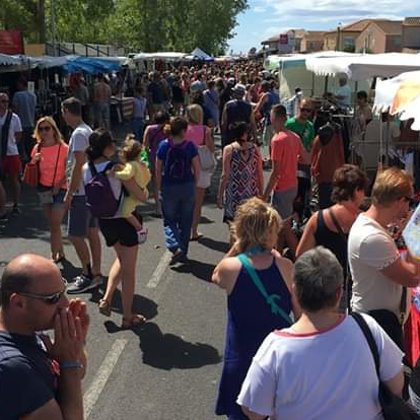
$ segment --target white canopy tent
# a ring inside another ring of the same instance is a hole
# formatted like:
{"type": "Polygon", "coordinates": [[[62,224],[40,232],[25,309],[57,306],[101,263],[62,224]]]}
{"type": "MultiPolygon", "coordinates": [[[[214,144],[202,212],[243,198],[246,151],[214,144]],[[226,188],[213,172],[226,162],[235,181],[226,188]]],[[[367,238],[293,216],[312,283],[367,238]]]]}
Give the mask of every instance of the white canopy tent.
{"type": "MultiPolygon", "coordinates": [[[[353,55],[350,53],[331,51],[326,51],[309,54],[300,54],[276,55],[268,56],[263,66],[268,70],[279,70],[280,97],[284,100],[293,96],[295,87],[300,87],[305,95],[316,96],[321,96],[325,91],[327,84],[325,79],[325,75],[317,75],[307,69],[306,63],[311,59],[316,58],[320,60],[339,59],[353,55]]],[[[328,89],[334,91],[338,84],[338,80],[334,78],[329,80],[328,89]]],[[[351,87],[354,91],[355,86],[351,87]]]]}
{"type": "Polygon", "coordinates": [[[346,74],[350,80],[359,81],[375,77],[392,77],[407,71],[420,70],[420,54],[390,53],[382,54],[354,54],[338,57],[311,57],[306,60],[306,68],[311,71],[320,76],[333,76],[339,74],[346,74]]]}
{"type": "Polygon", "coordinates": [[[213,57],[212,57],[199,48],[197,47],[190,54],[185,57],[185,59],[192,60],[211,61],[213,61],[213,57]]]}
{"type": "Polygon", "coordinates": [[[155,53],[142,53],[136,54],[133,58],[134,61],[157,60],[170,61],[182,61],[187,54],[179,52],[157,52],[155,53]]]}

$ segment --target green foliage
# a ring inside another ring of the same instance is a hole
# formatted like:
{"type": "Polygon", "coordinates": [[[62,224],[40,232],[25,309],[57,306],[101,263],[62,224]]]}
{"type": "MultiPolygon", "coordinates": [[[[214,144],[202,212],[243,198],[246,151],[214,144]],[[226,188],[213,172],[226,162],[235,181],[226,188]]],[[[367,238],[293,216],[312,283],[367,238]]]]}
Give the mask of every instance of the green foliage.
{"type": "Polygon", "coordinates": [[[228,40],[232,37],[237,15],[248,8],[248,0],[18,0],[2,0],[2,12],[0,12],[0,26],[22,30],[27,40],[32,42],[43,37],[42,32],[45,27],[47,39],[52,40],[52,13],[55,8],[55,17],[56,39],[62,42],[105,43],[148,52],[168,50],[189,52],[198,46],[208,53],[217,53],[225,48],[228,40]]]}

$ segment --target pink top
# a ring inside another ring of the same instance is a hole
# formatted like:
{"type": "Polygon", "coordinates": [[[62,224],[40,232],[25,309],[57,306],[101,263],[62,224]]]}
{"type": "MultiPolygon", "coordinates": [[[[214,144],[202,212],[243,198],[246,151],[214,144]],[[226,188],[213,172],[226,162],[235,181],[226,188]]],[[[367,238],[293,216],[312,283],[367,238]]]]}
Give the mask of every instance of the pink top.
{"type": "Polygon", "coordinates": [[[190,125],[189,123],[186,133],[185,138],[190,141],[194,143],[196,146],[200,146],[205,144],[205,137],[207,129],[207,127],[203,125],[190,125]]]}
{"type": "MultiPolygon", "coordinates": [[[[43,186],[49,187],[52,186],[59,186],[63,189],[67,189],[67,183],[61,184],[60,183],[65,177],[65,169],[68,151],[68,145],[64,143],[60,143],[52,146],[44,147],[41,146],[40,152],[41,154],[41,158],[39,162],[40,176],[39,183],[43,186]],[[57,164],[57,171],[55,169],[57,164]]],[[[32,151],[31,155],[32,159],[38,151],[38,146],[35,146],[32,151]]]]}

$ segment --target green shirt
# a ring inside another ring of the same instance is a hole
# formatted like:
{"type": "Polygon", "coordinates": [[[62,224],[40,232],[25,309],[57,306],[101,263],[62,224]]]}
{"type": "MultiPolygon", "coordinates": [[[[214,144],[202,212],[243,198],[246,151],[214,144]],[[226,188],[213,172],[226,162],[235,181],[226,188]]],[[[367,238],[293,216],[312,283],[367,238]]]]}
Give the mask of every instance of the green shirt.
{"type": "Polygon", "coordinates": [[[285,128],[299,135],[306,150],[310,151],[315,135],[314,127],[312,122],[308,121],[302,124],[294,117],[288,119],[285,125],[285,128]]]}

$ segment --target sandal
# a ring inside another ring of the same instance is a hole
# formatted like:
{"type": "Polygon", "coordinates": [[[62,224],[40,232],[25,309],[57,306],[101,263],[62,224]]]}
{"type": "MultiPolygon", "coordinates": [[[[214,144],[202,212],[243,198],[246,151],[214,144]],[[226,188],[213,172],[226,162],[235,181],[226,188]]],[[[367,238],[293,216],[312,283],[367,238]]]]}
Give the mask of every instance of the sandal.
{"type": "Polygon", "coordinates": [[[104,299],[101,299],[98,304],[99,310],[100,313],[108,317],[111,315],[111,306],[109,302],[104,299]]]}
{"type": "Polygon", "coordinates": [[[56,263],[56,264],[61,262],[65,260],[66,258],[64,253],[59,252],[54,256],[52,258],[53,262],[56,263]]]}
{"type": "Polygon", "coordinates": [[[133,314],[129,319],[123,318],[121,329],[128,329],[137,327],[142,325],[147,322],[147,320],[143,315],[139,314],[133,314]]]}

